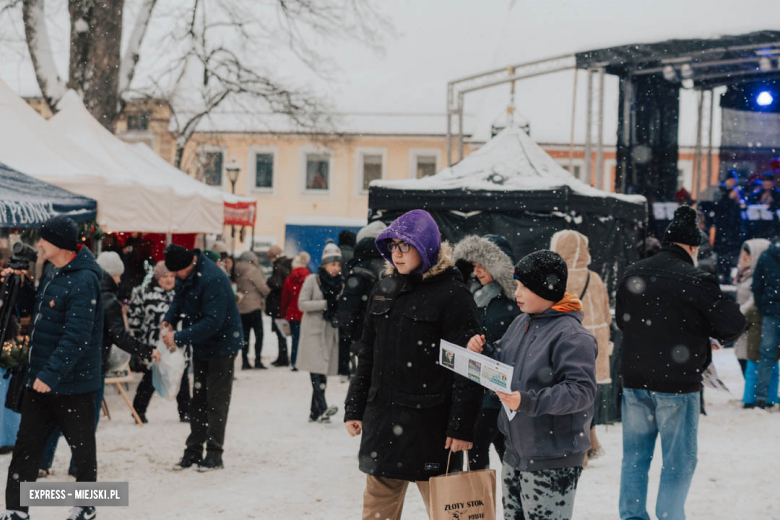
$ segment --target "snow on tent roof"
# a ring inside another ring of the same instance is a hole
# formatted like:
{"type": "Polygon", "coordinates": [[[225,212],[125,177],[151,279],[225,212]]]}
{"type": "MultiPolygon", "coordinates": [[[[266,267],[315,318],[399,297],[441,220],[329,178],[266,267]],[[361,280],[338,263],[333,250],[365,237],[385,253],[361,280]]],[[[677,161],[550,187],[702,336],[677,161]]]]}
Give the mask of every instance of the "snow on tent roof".
{"type": "Polygon", "coordinates": [[[560,165],[534,142],[526,132],[517,127],[509,127],[501,132],[482,147],[451,167],[447,167],[435,175],[421,179],[394,181],[373,181],[370,187],[403,190],[452,190],[457,189],[471,191],[547,191],[569,187],[573,192],[590,197],[613,198],[632,203],[643,204],[647,201],[643,196],[616,194],[596,189],[577,179],[560,165]]]}
{"type": "Polygon", "coordinates": [[[94,220],[97,212],[97,205],[95,200],[81,196],[21,173],[0,163],[0,227],[16,228],[37,227],[50,218],[56,215],[63,215],[69,217],[78,222],[94,220]]]}

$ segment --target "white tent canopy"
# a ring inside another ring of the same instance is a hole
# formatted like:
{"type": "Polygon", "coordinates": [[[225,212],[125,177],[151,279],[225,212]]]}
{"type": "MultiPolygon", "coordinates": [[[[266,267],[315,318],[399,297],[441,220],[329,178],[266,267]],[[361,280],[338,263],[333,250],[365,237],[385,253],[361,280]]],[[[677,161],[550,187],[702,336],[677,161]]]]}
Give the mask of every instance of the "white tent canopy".
{"type": "Polygon", "coordinates": [[[156,161],[137,153],[133,146],[119,139],[102,126],[87,110],[76,93],[70,90],[59,104],[60,110],[48,123],[52,132],[64,136],[84,155],[92,156],[107,166],[104,175],[110,178],[131,183],[130,191],[108,189],[98,201],[99,207],[111,207],[114,214],[121,208],[126,211],[113,222],[107,222],[108,231],[137,231],[167,233],[218,233],[222,231],[223,210],[221,197],[219,192],[202,184],[169,165],[161,158],[156,161]],[[171,176],[169,169],[175,170],[179,175],[171,176]]]}
{"type": "Polygon", "coordinates": [[[107,192],[128,192],[134,184],[126,179],[109,179],[104,174],[107,166],[92,156],[80,153],[69,141],[53,133],[41,116],[21,98],[4,82],[0,80],[0,162],[35,178],[98,201],[98,223],[105,225],[117,221],[120,217],[122,208],[108,207],[102,203],[107,192]]]}
{"type": "Polygon", "coordinates": [[[577,179],[537,145],[525,131],[517,127],[509,127],[501,132],[482,147],[451,167],[447,167],[435,175],[423,178],[399,181],[373,181],[371,187],[405,190],[437,190],[460,189],[472,191],[528,191],[553,190],[568,186],[574,192],[582,195],[594,197],[613,197],[624,201],[643,204],[645,200],[644,196],[616,194],[596,189],[577,179]]]}

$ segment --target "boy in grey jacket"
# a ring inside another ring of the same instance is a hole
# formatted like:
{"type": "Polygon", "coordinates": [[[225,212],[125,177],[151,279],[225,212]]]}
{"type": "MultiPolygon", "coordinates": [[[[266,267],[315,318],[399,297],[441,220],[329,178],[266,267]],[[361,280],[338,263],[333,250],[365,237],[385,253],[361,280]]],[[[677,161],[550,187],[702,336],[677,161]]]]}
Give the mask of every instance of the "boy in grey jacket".
{"type": "Polygon", "coordinates": [[[573,511],[575,492],[585,456],[590,446],[589,430],[592,418],[589,411],[593,404],[596,392],[595,366],[597,351],[596,339],[580,324],[583,316],[581,302],[573,295],[565,291],[568,274],[565,262],[556,252],[545,250],[530,254],[519,261],[514,274],[517,286],[514,297],[524,314],[517,317],[497,345],[486,345],[484,336],[473,336],[468,345],[469,350],[485,353],[515,367],[510,394],[498,393],[500,400],[517,414],[510,420],[506,412],[499,415],[499,428],[506,438],[503,474],[503,501],[506,520],[545,518],[559,520],[570,519],[573,511]]]}

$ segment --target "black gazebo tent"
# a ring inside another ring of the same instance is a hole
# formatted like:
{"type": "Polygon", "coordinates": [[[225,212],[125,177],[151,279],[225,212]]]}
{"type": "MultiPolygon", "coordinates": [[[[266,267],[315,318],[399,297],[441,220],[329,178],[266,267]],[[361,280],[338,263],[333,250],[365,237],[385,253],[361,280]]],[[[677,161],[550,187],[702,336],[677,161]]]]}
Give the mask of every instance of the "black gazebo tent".
{"type": "Polygon", "coordinates": [[[592,260],[591,269],[600,273],[610,289],[614,289],[616,278],[627,264],[636,258],[636,246],[644,234],[647,213],[645,197],[611,194],[591,187],[576,179],[553,160],[520,128],[507,128],[477,151],[458,163],[430,177],[404,181],[374,181],[369,190],[369,219],[390,222],[404,212],[419,208],[429,211],[437,222],[445,239],[455,243],[466,235],[495,233],[505,236],[510,242],[518,258],[536,250],[549,247],[551,235],[563,229],[577,229],[590,239],[592,260]]]}
{"type": "Polygon", "coordinates": [[[38,227],[49,218],[56,215],[68,216],[77,222],[87,221],[96,219],[97,204],[95,200],[72,193],[66,190],[46,183],[12,169],[0,163],[0,227],[9,228],[23,228],[38,227]]]}

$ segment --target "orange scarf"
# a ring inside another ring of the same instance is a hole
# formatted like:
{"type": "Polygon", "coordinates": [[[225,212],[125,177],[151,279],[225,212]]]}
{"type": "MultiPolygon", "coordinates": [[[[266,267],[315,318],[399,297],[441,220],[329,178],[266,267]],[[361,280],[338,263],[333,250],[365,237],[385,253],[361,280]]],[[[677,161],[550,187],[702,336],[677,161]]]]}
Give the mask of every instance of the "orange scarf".
{"type": "Polygon", "coordinates": [[[583,311],[582,303],[577,296],[569,292],[565,292],[564,298],[555,304],[552,309],[560,312],[583,311]]]}

